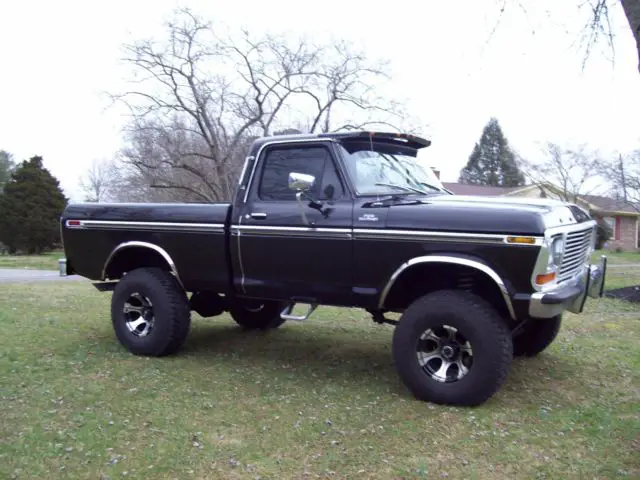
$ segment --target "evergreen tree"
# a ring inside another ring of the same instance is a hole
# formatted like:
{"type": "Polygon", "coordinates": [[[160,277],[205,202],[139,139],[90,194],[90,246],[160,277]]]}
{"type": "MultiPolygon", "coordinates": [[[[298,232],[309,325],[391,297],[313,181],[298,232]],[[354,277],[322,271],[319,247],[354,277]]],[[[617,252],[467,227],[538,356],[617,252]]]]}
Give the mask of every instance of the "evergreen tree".
{"type": "Polygon", "coordinates": [[[2,192],[5,184],[9,181],[10,177],[15,165],[12,159],[12,155],[8,152],[4,150],[0,150],[0,193],[2,192]]]}
{"type": "Polygon", "coordinates": [[[39,156],[33,156],[29,161],[24,161],[15,168],[0,197],[0,242],[4,243],[12,253],[21,250],[30,253],[39,253],[60,241],[59,219],[67,203],[58,181],[43,165],[43,159],[39,156]]]}
{"type": "Polygon", "coordinates": [[[514,154],[511,150],[499,124],[497,119],[492,117],[484,128],[479,143],[476,143],[467,163],[460,173],[459,182],[469,184],[508,187],[520,186],[525,184],[525,179],[516,162],[514,154]]]}

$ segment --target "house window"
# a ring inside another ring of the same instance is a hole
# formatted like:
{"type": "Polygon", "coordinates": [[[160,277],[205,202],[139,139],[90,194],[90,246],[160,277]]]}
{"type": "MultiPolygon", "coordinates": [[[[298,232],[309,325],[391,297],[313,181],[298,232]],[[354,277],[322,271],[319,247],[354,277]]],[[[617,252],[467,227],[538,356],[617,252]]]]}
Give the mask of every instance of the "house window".
{"type": "Polygon", "coordinates": [[[604,222],[605,222],[612,233],[612,240],[620,240],[620,217],[603,217],[604,222]]]}

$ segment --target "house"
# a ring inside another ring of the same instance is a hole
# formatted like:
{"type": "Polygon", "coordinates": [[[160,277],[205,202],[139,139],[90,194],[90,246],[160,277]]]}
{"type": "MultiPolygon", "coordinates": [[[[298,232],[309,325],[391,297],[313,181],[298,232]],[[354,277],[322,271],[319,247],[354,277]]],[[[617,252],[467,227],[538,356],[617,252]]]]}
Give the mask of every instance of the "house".
{"type": "MultiPolygon", "coordinates": [[[[612,234],[608,242],[608,248],[629,251],[640,250],[640,205],[636,208],[625,202],[608,197],[593,195],[578,195],[574,202],[589,212],[600,224],[608,226],[612,234]]],[[[558,187],[550,183],[538,184],[519,187],[496,187],[443,182],[444,187],[456,194],[462,195],[497,196],[509,196],[531,198],[541,198],[564,199],[563,191],[558,187]]]]}

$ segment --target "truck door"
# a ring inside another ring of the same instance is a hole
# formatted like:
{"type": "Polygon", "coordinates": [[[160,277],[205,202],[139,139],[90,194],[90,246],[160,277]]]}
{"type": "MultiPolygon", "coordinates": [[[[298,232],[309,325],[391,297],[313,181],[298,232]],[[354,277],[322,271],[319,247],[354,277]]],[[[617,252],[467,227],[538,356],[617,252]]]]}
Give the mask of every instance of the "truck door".
{"type": "Polygon", "coordinates": [[[235,278],[237,292],[248,296],[329,304],[349,304],[352,288],[352,221],[353,203],[341,166],[336,161],[331,142],[320,141],[276,143],[264,147],[260,153],[247,192],[246,201],[240,204],[233,222],[231,242],[237,242],[236,256],[240,273],[235,278]],[[299,203],[296,198],[296,191],[290,188],[289,179],[291,173],[310,175],[316,179],[307,195],[317,201],[316,208],[311,207],[308,199],[299,203]]]}

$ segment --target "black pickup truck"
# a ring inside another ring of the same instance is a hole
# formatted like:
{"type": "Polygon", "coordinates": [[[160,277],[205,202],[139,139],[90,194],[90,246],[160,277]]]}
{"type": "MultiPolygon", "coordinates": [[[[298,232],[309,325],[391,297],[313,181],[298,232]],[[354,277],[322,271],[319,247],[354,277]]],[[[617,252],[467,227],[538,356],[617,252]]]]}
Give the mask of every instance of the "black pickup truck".
{"type": "Polygon", "coordinates": [[[534,356],[547,347],[557,335],[563,312],[581,313],[587,297],[601,297],[606,273],[606,256],[595,266],[589,262],[595,243],[595,221],[577,205],[544,199],[455,196],[445,189],[431,169],[417,161],[417,152],[431,141],[407,134],[360,132],[263,137],[255,141],[244,164],[233,203],[191,204],[124,204],[88,203],[68,205],[60,219],[66,259],[61,262],[61,275],[77,274],[94,281],[98,291],[112,291],[111,317],[117,339],[133,354],[159,356],[173,353],[181,347],[190,329],[190,311],[209,318],[228,312],[240,326],[251,329],[275,329],[288,320],[306,320],[318,305],[354,307],[367,311],[375,322],[394,324],[392,354],[399,377],[416,398],[437,403],[477,406],[491,397],[505,381],[514,355],[534,356]]]}

